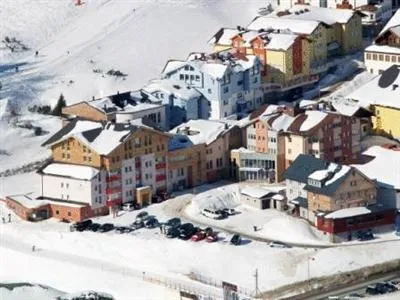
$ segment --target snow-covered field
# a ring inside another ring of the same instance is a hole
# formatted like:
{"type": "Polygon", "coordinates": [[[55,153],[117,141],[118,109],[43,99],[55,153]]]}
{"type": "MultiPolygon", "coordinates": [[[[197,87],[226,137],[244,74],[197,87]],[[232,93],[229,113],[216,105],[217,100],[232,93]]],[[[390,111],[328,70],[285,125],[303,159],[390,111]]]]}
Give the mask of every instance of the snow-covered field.
{"type": "Polygon", "coordinates": [[[177,58],[186,58],[190,52],[197,51],[212,50],[206,41],[222,26],[247,25],[257,14],[258,8],[267,6],[265,0],[137,0],[133,1],[117,0],[85,0],[81,6],[72,5],[74,1],[56,0],[48,1],[2,0],[0,4],[0,19],[8,21],[0,24],[1,37],[7,36],[15,37],[28,45],[32,50],[17,54],[0,53],[4,67],[0,69],[0,80],[3,84],[3,88],[0,92],[0,98],[8,98],[11,102],[16,101],[23,106],[32,101],[38,101],[42,103],[54,103],[62,92],[65,96],[68,104],[122,91],[140,88],[151,79],[158,76],[168,59],[177,58]],[[110,69],[119,70],[128,75],[125,80],[104,74],[110,69]],[[17,63],[22,64],[19,68],[19,73],[15,73],[13,65],[17,63]],[[103,71],[99,73],[93,72],[94,68],[103,71]],[[39,56],[35,56],[35,50],[39,50],[39,56]]]}

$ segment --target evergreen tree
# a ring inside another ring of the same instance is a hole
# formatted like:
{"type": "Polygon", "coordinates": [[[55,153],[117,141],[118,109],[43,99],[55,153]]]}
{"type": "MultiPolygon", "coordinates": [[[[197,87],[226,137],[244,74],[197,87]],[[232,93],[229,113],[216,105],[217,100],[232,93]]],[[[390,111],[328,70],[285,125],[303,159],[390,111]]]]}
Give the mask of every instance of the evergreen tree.
{"type": "Polygon", "coordinates": [[[55,107],[54,108],[52,112],[52,114],[57,116],[61,116],[62,112],[62,108],[66,106],[66,102],[64,97],[63,94],[60,94],[60,96],[55,107]]]}

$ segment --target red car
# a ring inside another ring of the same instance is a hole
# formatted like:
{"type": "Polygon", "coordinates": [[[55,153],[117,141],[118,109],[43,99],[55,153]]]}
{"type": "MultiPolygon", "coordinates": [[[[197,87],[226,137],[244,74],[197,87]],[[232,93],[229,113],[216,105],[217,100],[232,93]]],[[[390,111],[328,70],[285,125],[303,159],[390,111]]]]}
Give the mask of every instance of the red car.
{"type": "Polygon", "coordinates": [[[219,239],[218,238],[216,234],[210,234],[212,235],[208,235],[206,239],[207,242],[210,243],[215,242],[219,239]]]}
{"type": "Polygon", "coordinates": [[[194,241],[200,241],[206,238],[206,236],[204,232],[202,231],[200,231],[198,232],[191,237],[191,240],[194,241]]]}

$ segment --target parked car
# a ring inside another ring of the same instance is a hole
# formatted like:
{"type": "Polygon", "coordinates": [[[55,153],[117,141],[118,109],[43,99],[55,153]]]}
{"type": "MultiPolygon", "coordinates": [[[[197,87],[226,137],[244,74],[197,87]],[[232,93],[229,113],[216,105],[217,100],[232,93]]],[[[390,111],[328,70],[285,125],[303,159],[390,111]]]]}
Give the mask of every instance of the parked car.
{"type": "Polygon", "coordinates": [[[81,231],[79,232],[86,230],[86,228],[90,226],[93,223],[92,220],[88,219],[90,220],[85,220],[80,222],[76,222],[76,223],[70,226],[70,231],[81,231]]]}
{"type": "Polygon", "coordinates": [[[134,203],[136,202],[131,201],[133,202],[127,202],[122,204],[122,210],[127,211],[132,211],[138,208],[138,206],[134,203]]]}
{"type": "Polygon", "coordinates": [[[174,238],[178,237],[180,233],[178,229],[176,228],[170,228],[167,232],[166,237],[170,238],[174,238]]]}
{"type": "Polygon", "coordinates": [[[191,238],[197,231],[193,224],[189,223],[185,223],[179,227],[179,238],[185,240],[187,240],[191,238]]]}
{"type": "Polygon", "coordinates": [[[108,232],[114,229],[114,225],[110,223],[106,223],[102,225],[101,225],[99,229],[97,230],[102,233],[107,232],[108,232]]]}
{"type": "Polygon", "coordinates": [[[396,288],[393,286],[384,282],[380,282],[373,285],[371,285],[366,288],[366,293],[370,295],[373,295],[384,294],[396,291],[396,288]]]}
{"type": "Polygon", "coordinates": [[[218,237],[216,233],[211,233],[213,234],[208,235],[206,239],[206,242],[210,243],[215,242],[218,240],[218,237]]]}
{"type": "Polygon", "coordinates": [[[358,231],[357,234],[357,238],[359,241],[363,241],[370,240],[374,239],[374,236],[371,230],[367,230],[369,231],[358,231]]]}
{"type": "Polygon", "coordinates": [[[216,213],[220,215],[222,219],[226,218],[230,215],[224,210],[217,210],[216,213]]]}
{"type": "Polygon", "coordinates": [[[207,238],[209,235],[213,235],[213,233],[214,233],[212,228],[210,227],[205,228],[204,231],[207,238]]]}
{"type": "Polygon", "coordinates": [[[136,217],[136,221],[137,220],[141,219],[139,220],[144,221],[148,218],[149,218],[149,216],[148,212],[144,211],[140,212],[136,217]]]}
{"type": "Polygon", "coordinates": [[[137,229],[143,228],[144,226],[144,221],[143,223],[142,219],[138,218],[140,219],[136,219],[134,223],[131,224],[131,227],[136,230],[137,229]]]}
{"type": "Polygon", "coordinates": [[[148,218],[144,223],[144,226],[147,228],[154,228],[158,226],[159,224],[158,220],[154,217],[152,217],[148,218]]]}
{"type": "Polygon", "coordinates": [[[206,235],[204,231],[201,230],[197,232],[191,237],[192,242],[193,241],[200,241],[206,238],[206,235]]]}
{"type": "Polygon", "coordinates": [[[236,213],[237,212],[233,209],[229,208],[225,208],[221,211],[223,211],[228,215],[235,215],[236,213]]]}
{"type": "Polygon", "coordinates": [[[174,218],[173,218],[167,221],[165,225],[167,227],[178,228],[181,224],[181,219],[176,217],[174,218]]]}
{"type": "Polygon", "coordinates": [[[119,226],[121,227],[116,227],[115,229],[116,233],[121,233],[119,234],[125,233],[129,233],[133,231],[133,229],[129,227],[123,226],[119,226]]]}
{"type": "Polygon", "coordinates": [[[222,219],[223,217],[222,212],[218,210],[208,209],[203,209],[202,212],[203,215],[209,218],[216,219],[222,219]]]}
{"type": "Polygon", "coordinates": [[[236,245],[236,246],[241,244],[241,236],[237,234],[234,234],[231,239],[230,242],[231,244],[236,245]]]}
{"type": "Polygon", "coordinates": [[[269,246],[273,248],[291,248],[291,246],[286,244],[282,242],[277,241],[273,241],[269,243],[269,246]]]}
{"type": "Polygon", "coordinates": [[[94,232],[97,232],[98,230],[101,226],[102,225],[97,223],[93,223],[87,227],[87,230],[94,232]]]}

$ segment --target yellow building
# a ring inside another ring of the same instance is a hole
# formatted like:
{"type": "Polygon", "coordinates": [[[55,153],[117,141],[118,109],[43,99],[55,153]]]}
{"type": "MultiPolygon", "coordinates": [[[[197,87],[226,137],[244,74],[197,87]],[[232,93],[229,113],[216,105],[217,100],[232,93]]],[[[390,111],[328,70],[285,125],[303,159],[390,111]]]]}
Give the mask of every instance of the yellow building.
{"type": "Polygon", "coordinates": [[[360,105],[364,107],[369,107],[373,114],[372,121],[374,130],[378,133],[390,135],[396,138],[400,138],[400,127],[399,123],[400,117],[400,66],[396,65],[392,65],[389,69],[385,70],[382,74],[374,78],[349,95],[349,98],[359,102],[360,105]]]}
{"type": "Polygon", "coordinates": [[[310,77],[310,68],[312,56],[312,43],[311,39],[305,36],[292,33],[288,31],[272,30],[265,31],[261,29],[259,30],[245,30],[242,28],[237,29],[225,28],[221,28],[208,43],[213,45],[215,51],[222,51],[228,49],[234,49],[236,52],[248,55],[257,55],[263,63],[264,67],[263,74],[264,82],[269,83],[278,84],[282,87],[289,87],[309,81],[310,77]]]}

